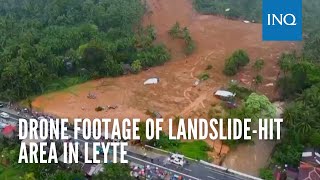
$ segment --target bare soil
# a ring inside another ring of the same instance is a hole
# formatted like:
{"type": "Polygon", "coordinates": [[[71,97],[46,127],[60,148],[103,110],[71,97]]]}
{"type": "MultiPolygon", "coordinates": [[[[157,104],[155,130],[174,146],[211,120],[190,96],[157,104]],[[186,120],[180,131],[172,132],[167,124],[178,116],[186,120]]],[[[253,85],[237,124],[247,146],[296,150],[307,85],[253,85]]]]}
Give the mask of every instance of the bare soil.
{"type": "MultiPolygon", "coordinates": [[[[265,59],[265,66],[262,72],[265,80],[258,90],[272,98],[276,98],[277,94],[274,88],[279,69],[276,63],[281,53],[297,49],[298,45],[287,42],[262,42],[261,24],[247,24],[241,21],[228,20],[222,17],[197,14],[193,8],[191,0],[147,0],[149,11],[146,15],[143,22],[145,25],[152,24],[156,27],[158,36],[157,42],[164,43],[171,51],[173,59],[162,66],[152,68],[136,75],[130,75],[114,78],[106,78],[89,82],[61,91],[40,96],[34,100],[33,105],[45,112],[63,117],[73,118],[77,117],[96,118],[108,117],[113,118],[147,118],[146,110],[156,111],[166,118],[178,115],[185,117],[200,117],[207,118],[207,113],[211,104],[220,102],[213,95],[214,91],[227,85],[231,79],[224,76],[222,72],[225,60],[234,51],[241,48],[248,52],[252,60],[250,65],[243,69],[235,79],[250,87],[254,73],[251,67],[254,60],[260,58],[265,59]],[[178,40],[173,40],[167,33],[175,22],[179,22],[181,26],[189,28],[192,38],[196,41],[197,49],[191,56],[187,57],[183,54],[183,43],[178,40]],[[199,74],[203,73],[208,65],[214,66],[209,72],[210,79],[200,83],[197,87],[193,86],[199,74]],[[160,83],[156,85],[144,86],[142,82],[151,77],[160,77],[160,83]],[[118,105],[117,109],[99,112],[94,111],[96,106],[118,105]],[[97,99],[91,99],[87,98],[88,93],[96,94],[97,99]]],[[[257,163],[254,167],[260,167],[257,163]]],[[[210,145],[214,143],[207,141],[210,145]]]]}

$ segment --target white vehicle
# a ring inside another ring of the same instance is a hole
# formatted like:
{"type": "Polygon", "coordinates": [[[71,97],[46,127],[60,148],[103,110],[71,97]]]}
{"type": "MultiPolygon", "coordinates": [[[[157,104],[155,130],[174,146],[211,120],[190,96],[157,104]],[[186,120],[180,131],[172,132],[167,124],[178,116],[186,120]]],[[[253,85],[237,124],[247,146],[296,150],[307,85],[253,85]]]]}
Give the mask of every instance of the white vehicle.
{"type": "Polygon", "coordinates": [[[9,118],[10,117],[8,113],[2,112],[1,111],[0,116],[3,118],[9,118]]]}
{"type": "Polygon", "coordinates": [[[184,156],[179,154],[173,154],[168,158],[169,162],[170,162],[174,164],[176,164],[182,166],[183,166],[185,162],[184,160],[184,156]]]}

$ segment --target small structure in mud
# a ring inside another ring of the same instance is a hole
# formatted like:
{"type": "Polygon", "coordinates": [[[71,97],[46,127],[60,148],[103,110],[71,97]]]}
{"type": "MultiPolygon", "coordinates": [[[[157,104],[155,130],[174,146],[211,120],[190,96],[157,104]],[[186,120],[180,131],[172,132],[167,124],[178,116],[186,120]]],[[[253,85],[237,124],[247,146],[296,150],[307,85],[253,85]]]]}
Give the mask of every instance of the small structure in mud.
{"type": "Polygon", "coordinates": [[[231,98],[236,96],[236,94],[225,90],[220,90],[216,91],[214,95],[220,98],[231,98]]]}
{"type": "Polygon", "coordinates": [[[160,79],[156,77],[151,78],[147,79],[144,83],[144,85],[148,85],[157,84],[160,82],[160,79]]]}

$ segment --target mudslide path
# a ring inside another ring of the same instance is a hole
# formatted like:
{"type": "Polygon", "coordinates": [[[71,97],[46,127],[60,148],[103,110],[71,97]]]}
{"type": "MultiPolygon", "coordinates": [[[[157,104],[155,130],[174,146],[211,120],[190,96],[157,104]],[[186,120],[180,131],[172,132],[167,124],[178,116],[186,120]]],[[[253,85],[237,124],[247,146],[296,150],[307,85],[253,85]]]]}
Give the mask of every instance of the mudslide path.
{"type": "MultiPolygon", "coordinates": [[[[278,57],[284,52],[297,49],[297,45],[289,42],[263,42],[261,38],[262,29],[260,24],[247,24],[240,21],[229,20],[219,17],[199,14],[193,9],[191,0],[147,0],[149,11],[142,22],[146,25],[153,24],[157,31],[157,43],[163,43],[169,48],[173,58],[162,66],[154,67],[147,71],[132,75],[90,81],[65,90],[39,96],[33,102],[33,106],[44,112],[62,117],[74,118],[78,117],[89,118],[136,118],[147,119],[146,110],[158,111],[165,119],[177,115],[182,115],[186,117],[202,117],[206,118],[210,105],[215,102],[220,103],[213,95],[214,91],[228,84],[231,79],[242,80],[238,77],[227,78],[222,73],[225,60],[234,50],[245,49],[252,59],[251,63],[239,73],[248,81],[253,76],[252,64],[255,59],[262,58],[266,61],[265,67],[262,71],[265,81],[258,90],[272,98],[274,87],[266,87],[267,84],[274,83],[279,70],[277,65],[278,57]],[[197,46],[196,51],[187,58],[183,52],[183,42],[172,39],[168,34],[168,30],[178,21],[182,27],[188,27],[189,31],[197,46]],[[210,77],[208,80],[201,82],[198,86],[193,88],[195,78],[204,71],[208,65],[212,65],[212,69],[207,71],[210,77]],[[151,77],[160,77],[160,83],[152,86],[144,86],[142,82],[151,77]],[[117,109],[99,112],[95,112],[95,107],[100,106],[105,107],[110,105],[118,105],[117,109]],[[86,98],[89,92],[95,94],[95,100],[86,98]]],[[[249,173],[258,172],[258,168],[264,166],[267,158],[256,156],[260,160],[249,162],[252,164],[249,173]]],[[[238,148],[232,156],[237,158],[237,154],[244,154],[249,157],[260,151],[256,150],[238,148]]],[[[228,163],[232,169],[240,169],[236,163],[228,163]]]]}

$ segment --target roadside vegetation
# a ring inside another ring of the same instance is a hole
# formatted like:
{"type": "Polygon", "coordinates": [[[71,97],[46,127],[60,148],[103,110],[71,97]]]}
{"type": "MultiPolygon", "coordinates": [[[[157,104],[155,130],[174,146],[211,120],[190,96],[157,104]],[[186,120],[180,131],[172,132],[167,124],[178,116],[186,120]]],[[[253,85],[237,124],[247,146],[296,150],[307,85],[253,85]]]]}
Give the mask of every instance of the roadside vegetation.
{"type": "MultiPolygon", "coordinates": [[[[210,160],[209,155],[208,157],[208,152],[210,148],[206,142],[198,140],[198,141],[183,142],[179,140],[169,140],[169,136],[164,133],[165,132],[160,132],[160,137],[158,140],[154,139],[149,141],[146,138],[145,130],[146,128],[146,123],[142,121],[139,125],[139,129],[142,129],[142,131],[139,131],[139,135],[141,138],[141,144],[145,144],[174,153],[178,153],[186,156],[187,157],[198,160],[206,160],[206,161],[210,160]]],[[[180,117],[175,117],[178,118],[180,117]]]]}
{"type": "Polygon", "coordinates": [[[180,24],[177,21],[168,32],[170,36],[174,39],[183,39],[185,43],[184,51],[186,55],[190,55],[195,51],[196,47],[194,40],[191,38],[189,30],[187,27],[181,28],[180,24]]]}
{"type": "Polygon", "coordinates": [[[24,99],[30,96],[63,88],[92,79],[109,76],[118,76],[124,73],[123,65],[132,66],[134,72],[138,72],[143,68],[162,64],[171,57],[164,45],[154,43],[156,36],[155,29],[151,26],[144,28],[140,27],[140,21],[145,10],[144,5],[138,0],[127,1],[123,0],[55,0],[51,1],[47,0],[36,1],[32,0],[25,0],[21,3],[9,0],[2,0],[0,4],[0,45],[0,82],[0,98],[9,101],[24,99]]]}

